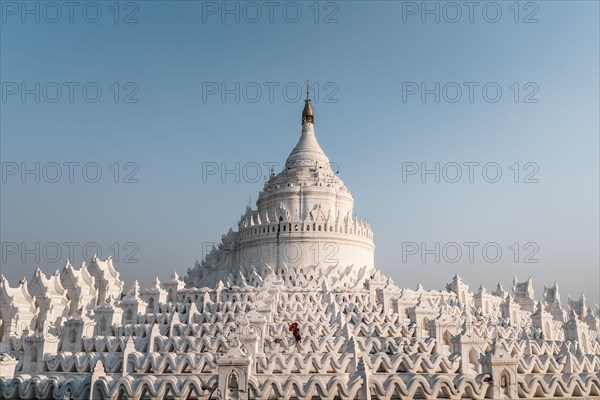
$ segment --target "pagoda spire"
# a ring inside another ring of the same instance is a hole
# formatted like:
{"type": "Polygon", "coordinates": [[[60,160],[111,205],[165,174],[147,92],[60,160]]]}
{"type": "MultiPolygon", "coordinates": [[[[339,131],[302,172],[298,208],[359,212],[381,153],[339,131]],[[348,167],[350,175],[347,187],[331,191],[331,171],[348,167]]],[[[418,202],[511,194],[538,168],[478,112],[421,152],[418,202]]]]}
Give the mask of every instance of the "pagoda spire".
{"type": "Polygon", "coordinates": [[[305,105],[302,114],[302,123],[303,125],[308,122],[314,124],[314,113],[310,102],[309,93],[309,82],[307,79],[306,84],[306,96],[305,105]]]}

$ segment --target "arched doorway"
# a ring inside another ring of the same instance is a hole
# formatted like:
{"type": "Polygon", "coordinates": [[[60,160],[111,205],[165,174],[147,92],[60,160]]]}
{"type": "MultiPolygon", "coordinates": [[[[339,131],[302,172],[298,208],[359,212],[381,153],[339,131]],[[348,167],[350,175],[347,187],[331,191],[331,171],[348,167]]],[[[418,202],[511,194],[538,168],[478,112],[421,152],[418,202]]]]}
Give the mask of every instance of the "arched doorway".
{"type": "Polygon", "coordinates": [[[471,348],[468,355],[469,359],[469,365],[472,371],[479,375],[480,371],[479,354],[479,353],[475,348],[471,348]]]}
{"type": "Polygon", "coordinates": [[[238,374],[234,371],[229,375],[227,383],[227,390],[226,399],[238,399],[239,391],[238,374]]]}
{"type": "Polygon", "coordinates": [[[504,370],[501,375],[500,382],[500,393],[503,397],[504,398],[510,398],[510,381],[511,383],[510,375],[508,371],[504,370]]]}

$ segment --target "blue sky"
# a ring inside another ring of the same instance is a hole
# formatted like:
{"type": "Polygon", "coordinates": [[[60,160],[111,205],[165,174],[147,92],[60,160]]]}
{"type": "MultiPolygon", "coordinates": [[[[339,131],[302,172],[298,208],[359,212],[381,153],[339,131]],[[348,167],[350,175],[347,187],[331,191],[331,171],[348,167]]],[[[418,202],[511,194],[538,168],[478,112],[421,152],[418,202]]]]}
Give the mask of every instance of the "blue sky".
{"type": "Polygon", "coordinates": [[[206,243],[217,242],[250,203],[255,202],[263,181],[254,179],[257,164],[267,175],[269,163],[283,163],[299,137],[302,96],[295,91],[311,79],[317,137],[354,196],[356,213],[371,220],[375,234],[377,266],[402,286],[443,288],[456,272],[475,290],[480,283],[492,290],[498,281],[509,287],[514,274],[523,280],[532,275],[536,294],[540,297],[543,283],[558,281],[564,301],[585,291],[590,303],[599,301],[599,9],[597,1],[476,2],[471,15],[462,2],[345,1],[341,2],[274,2],[271,17],[266,2],[137,1],[133,2],[79,2],[77,8],[56,10],[42,2],[1,2],[0,55],[2,94],[0,115],[2,172],[1,213],[2,271],[14,285],[23,275],[29,278],[38,264],[47,274],[62,266],[71,251],[76,265],[99,248],[103,256],[118,253],[118,268],[127,282],[137,279],[147,286],[154,275],[165,278],[175,269],[182,275],[203,255],[206,243]],[[439,162],[440,177],[419,174],[422,168],[434,169],[439,162]],[[472,263],[466,252],[471,241],[476,243],[472,263]],[[435,249],[439,242],[440,261],[423,249],[435,249]],[[481,251],[501,248],[500,259],[481,251]],[[468,164],[474,167],[473,183],[468,180],[468,164]],[[220,176],[221,168],[235,170],[239,172],[220,176]],[[463,175],[453,184],[457,164],[463,175]],[[220,169],[216,175],[205,175],[215,165],[220,169]],[[420,169],[414,176],[406,172],[415,165],[420,169]],[[464,253],[453,262],[456,246],[464,253]],[[40,171],[22,175],[23,168],[40,171]],[[502,176],[493,183],[497,169],[502,176]]]}

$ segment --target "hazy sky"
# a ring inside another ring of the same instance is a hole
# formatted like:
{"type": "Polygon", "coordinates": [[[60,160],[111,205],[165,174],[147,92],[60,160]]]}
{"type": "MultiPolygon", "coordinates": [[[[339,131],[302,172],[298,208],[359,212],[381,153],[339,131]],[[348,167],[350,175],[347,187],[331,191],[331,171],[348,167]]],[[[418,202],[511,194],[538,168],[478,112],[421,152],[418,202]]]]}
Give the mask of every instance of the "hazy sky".
{"type": "Polygon", "coordinates": [[[377,266],[401,286],[443,289],[456,272],[475,291],[481,282],[491,291],[499,280],[508,289],[515,274],[521,281],[532,275],[538,298],[544,283],[559,282],[563,303],[585,291],[590,304],[599,301],[599,9],[597,1],[463,2],[342,1],[338,2],[216,2],[184,1],[78,2],[68,7],[62,2],[1,2],[1,140],[2,176],[1,211],[2,272],[14,284],[25,275],[29,279],[38,264],[47,274],[62,266],[69,255],[77,265],[98,250],[103,258],[112,254],[127,285],[136,278],[146,287],[154,275],[165,278],[175,269],[182,275],[237,221],[250,201],[254,204],[272,163],[283,163],[299,137],[304,80],[311,79],[317,137],[354,196],[356,214],[370,219],[375,235],[377,266]]]}

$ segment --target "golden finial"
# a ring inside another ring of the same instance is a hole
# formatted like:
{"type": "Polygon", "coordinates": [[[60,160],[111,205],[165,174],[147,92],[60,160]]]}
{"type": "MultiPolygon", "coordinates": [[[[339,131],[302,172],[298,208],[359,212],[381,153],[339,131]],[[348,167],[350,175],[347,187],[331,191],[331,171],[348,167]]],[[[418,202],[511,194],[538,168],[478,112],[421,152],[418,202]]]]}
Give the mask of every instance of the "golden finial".
{"type": "Polygon", "coordinates": [[[302,124],[309,122],[314,124],[314,113],[310,102],[309,93],[309,82],[307,79],[306,84],[306,96],[305,105],[302,114],[302,124]]]}
{"type": "Polygon", "coordinates": [[[309,97],[309,80],[306,80],[306,99],[307,101],[310,100],[309,97]]]}

